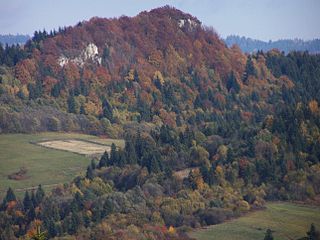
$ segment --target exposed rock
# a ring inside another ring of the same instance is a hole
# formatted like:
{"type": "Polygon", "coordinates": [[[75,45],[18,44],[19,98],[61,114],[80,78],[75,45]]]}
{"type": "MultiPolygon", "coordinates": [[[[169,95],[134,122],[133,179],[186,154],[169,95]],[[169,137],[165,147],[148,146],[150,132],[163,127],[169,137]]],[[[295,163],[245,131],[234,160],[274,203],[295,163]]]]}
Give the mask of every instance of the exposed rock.
{"type": "Polygon", "coordinates": [[[63,55],[59,57],[58,60],[58,64],[62,67],[68,63],[69,61],[69,59],[65,56],[63,55]]]}
{"type": "Polygon", "coordinates": [[[198,23],[195,21],[189,18],[187,19],[179,19],[178,24],[179,27],[181,28],[185,26],[187,23],[188,25],[188,26],[191,30],[198,26],[198,23]]]}
{"type": "Polygon", "coordinates": [[[91,61],[97,64],[101,64],[102,59],[99,56],[98,47],[93,43],[89,43],[87,47],[86,48],[82,50],[81,54],[79,56],[72,59],[70,59],[63,55],[58,58],[58,64],[62,67],[70,61],[82,67],[86,62],[91,61]]]}

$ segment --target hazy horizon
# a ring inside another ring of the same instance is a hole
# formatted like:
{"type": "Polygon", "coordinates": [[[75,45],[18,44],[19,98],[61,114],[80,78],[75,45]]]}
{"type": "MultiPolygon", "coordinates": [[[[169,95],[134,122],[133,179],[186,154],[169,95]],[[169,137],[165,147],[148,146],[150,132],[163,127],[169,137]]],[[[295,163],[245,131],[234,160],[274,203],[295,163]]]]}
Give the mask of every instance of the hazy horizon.
{"type": "Polygon", "coordinates": [[[120,0],[116,3],[109,1],[97,0],[93,2],[86,0],[79,1],[73,0],[66,2],[62,0],[49,0],[41,2],[35,0],[31,0],[27,2],[22,0],[15,0],[8,2],[0,0],[1,5],[0,14],[0,34],[24,34],[33,35],[34,31],[46,29],[48,31],[65,26],[75,26],[79,21],[88,20],[95,16],[108,18],[119,17],[123,15],[134,16],[143,11],[167,5],[175,7],[198,18],[204,25],[211,26],[215,29],[220,36],[224,38],[229,35],[236,35],[248,37],[265,41],[284,39],[295,39],[312,40],[320,37],[320,29],[317,25],[320,20],[320,16],[318,12],[320,9],[320,1],[314,0],[282,0],[279,7],[279,1],[273,0],[263,0],[259,1],[247,0],[230,0],[226,1],[208,0],[199,1],[193,0],[177,0],[165,1],[161,0],[157,1],[147,0],[120,0]]]}

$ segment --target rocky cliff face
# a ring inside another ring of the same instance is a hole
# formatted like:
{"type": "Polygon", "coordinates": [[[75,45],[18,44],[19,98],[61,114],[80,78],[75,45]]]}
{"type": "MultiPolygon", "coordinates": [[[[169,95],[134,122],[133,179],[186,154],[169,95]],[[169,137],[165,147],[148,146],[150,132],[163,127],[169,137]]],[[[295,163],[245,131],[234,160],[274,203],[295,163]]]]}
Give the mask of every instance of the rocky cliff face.
{"type": "Polygon", "coordinates": [[[83,67],[84,64],[90,61],[93,63],[100,64],[101,64],[101,57],[99,57],[98,47],[93,43],[89,43],[82,51],[80,55],[74,58],[69,58],[63,55],[61,55],[58,59],[58,64],[62,67],[70,62],[74,63],[81,67],[83,67]]]}

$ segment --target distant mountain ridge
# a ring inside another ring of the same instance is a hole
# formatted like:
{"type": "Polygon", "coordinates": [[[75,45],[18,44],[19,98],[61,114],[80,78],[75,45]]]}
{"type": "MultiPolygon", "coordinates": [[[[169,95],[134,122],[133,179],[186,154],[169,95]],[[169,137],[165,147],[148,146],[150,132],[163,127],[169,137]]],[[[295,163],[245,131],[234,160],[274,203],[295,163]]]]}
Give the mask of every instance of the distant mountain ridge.
{"type": "MultiPolygon", "coordinates": [[[[305,41],[301,39],[282,39],[274,41],[264,41],[243,36],[234,35],[230,35],[223,39],[227,46],[230,47],[235,44],[239,46],[242,51],[248,53],[253,53],[261,50],[265,52],[274,49],[278,49],[285,52],[286,54],[292,51],[307,51],[311,53],[320,53],[320,39],[316,39],[305,41]]],[[[7,43],[10,46],[18,44],[21,45],[25,44],[31,37],[29,35],[19,34],[3,34],[5,35],[0,34],[0,42],[4,47],[7,43]]]]}
{"type": "Polygon", "coordinates": [[[7,44],[11,46],[12,45],[18,44],[21,45],[26,43],[30,38],[30,36],[28,35],[18,34],[14,35],[10,34],[1,35],[0,33],[0,42],[3,46],[7,44]]]}
{"type": "Polygon", "coordinates": [[[230,35],[224,40],[228,47],[230,47],[235,44],[239,46],[242,51],[249,53],[257,52],[258,50],[267,51],[274,49],[278,49],[287,53],[294,51],[307,51],[311,53],[320,53],[320,39],[317,39],[305,41],[301,39],[286,39],[274,41],[268,41],[268,42],[250,38],[246,37],[242,37],[235,35],[230,35]]]}

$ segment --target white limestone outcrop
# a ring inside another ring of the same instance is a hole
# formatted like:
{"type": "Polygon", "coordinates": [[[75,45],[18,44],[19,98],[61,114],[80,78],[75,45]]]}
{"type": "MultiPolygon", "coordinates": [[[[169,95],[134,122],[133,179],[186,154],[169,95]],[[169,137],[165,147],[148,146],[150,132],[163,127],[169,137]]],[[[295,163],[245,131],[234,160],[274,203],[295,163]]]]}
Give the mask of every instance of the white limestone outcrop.
{"type": "Polygon", "coordinates": [[[91,61],[98,64],[101,64],[102,59],[101,58],[99,55],[98,48],[94,43],[89,43],[82,51],[79,56],[78,56],[74,58],[69,58],[63,55],[61,55],[58,59],[58,64],[62,67],[68,63],[68,62],[72,62],[76,64],[81,67],[86,63],[86,62],[91,61]]]}

